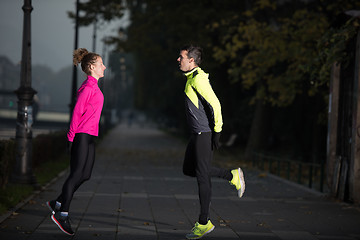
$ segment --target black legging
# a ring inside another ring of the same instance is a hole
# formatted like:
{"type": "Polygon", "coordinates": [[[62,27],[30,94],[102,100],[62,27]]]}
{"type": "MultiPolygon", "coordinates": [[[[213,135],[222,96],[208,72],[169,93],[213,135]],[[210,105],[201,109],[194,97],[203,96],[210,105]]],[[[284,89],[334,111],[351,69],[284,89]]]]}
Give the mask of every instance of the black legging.
{"type": "Polygon", "coordinates": [[[213,157],[212,142],[211,143],[212,135],[211,131],[199,134],[193,134],[191,137],[186,150],[185,157],[183,165],[183,173],[186,175],[197,178],[198,187],[200,204],[200,208],[199,224],[206,224],[208,220],[209,216],[209,211],[211,199],[211,177],[216,177],[225,179],[231,182],[232,176],[231,171],[211,166],[211,161],[213,157]]]}
{"type": "Polygon", "coordinates": [[[88,134],[82,133],[77,133],[74,138],[71,151],[70,170],[70,174],[63,185],[62,192],[56,200],[61,203],[60,211],[65,212],[69,211],[70,204],[73,197],[74,192],[79,188],[81,184],[90,179],[94,163],[95,157],[95,149],[94,136],[88,134]]]}

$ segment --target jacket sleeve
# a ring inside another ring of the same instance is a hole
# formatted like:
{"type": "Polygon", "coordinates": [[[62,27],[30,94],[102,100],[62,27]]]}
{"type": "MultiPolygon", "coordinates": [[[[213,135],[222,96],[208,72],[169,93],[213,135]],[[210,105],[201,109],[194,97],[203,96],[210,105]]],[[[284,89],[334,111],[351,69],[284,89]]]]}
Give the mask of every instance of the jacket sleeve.
{"type": "Polygon", "coordinates": [[[208,78],[206,74],[205,76],[199,76],[195,79],[193,87],[195,88],[195,89],[207,103],[211,109],[214,127],[213,131],[217,132],[221,132],[223,123],[221,109],[221,105],[218,99],[211,86],[208,78]]]}
{"type": "Polygon", "coordinates": [[[75,138],[75,133],[77,133],[77,129],[80,124],[82,120],[83,119],[81,119],[84,114],[86,110],[86,106],[88,103],[92,93],[92,89],[89,87],[83,87],[78,91],[76,104],[75,105],[73,111],[71,120],[68,133],[67,134],[68,141],[73,142],[74,136],[75,138]]]}

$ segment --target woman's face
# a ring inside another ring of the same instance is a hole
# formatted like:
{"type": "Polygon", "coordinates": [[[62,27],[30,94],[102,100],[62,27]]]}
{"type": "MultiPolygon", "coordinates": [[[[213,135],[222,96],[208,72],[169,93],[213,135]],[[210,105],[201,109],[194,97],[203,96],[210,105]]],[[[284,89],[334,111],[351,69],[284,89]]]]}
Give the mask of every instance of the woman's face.
{"type": "Polygon", "coordinates": [[[107,68],[104,65],[101,57],[98,57],[95,63],[93,65],[92,63],[90,69],[91,73],[91,77],[92,76],[97,79],[104,77],[104,70],[107,68]]]}

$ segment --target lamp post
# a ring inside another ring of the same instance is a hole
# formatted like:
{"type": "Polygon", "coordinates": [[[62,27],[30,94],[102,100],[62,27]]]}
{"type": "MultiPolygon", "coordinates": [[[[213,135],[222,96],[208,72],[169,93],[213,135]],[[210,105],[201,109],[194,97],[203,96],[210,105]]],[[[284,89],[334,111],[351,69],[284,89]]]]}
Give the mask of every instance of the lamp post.
{"type": "Polygon", "coordinates": [[[93,28],[93,39],[92,46],[92,50],[95,54],[96,50],[96,42],[97,34],[96,36],[97,28],[97,14],[95,14],[95,18],[93,28]]]}
{"type": "MultiPolygon", "coordinates": [[[[70,112],[70,120],[71,120],[73,109],[75,105],[77,90],[77,67],[75,66],[73,66],[72,83],[71,95],[70,112]]],[[[75,51],[78,47],[78,37],[79,19],[79,0],[77,0],[76,3],[76,9],[75,28],[75,34],[74,49],[75,51]]]]}
{"type": "Polygon", "coordinates": [[[18,97],[18,110],[16,124],[16,164],[11,178],[13,182],[27,184],[36,184],[36,180],[32,170],[32,131],[33,115],[32,111],[33,97],[36,92],[31,86],[31,12],[33,9],[31,4],[31,0],[24,0],[24,4],[22,8],[24,12],[23,32],[22,53],[21,70],[20,87],[15,92],[18,97]]]}

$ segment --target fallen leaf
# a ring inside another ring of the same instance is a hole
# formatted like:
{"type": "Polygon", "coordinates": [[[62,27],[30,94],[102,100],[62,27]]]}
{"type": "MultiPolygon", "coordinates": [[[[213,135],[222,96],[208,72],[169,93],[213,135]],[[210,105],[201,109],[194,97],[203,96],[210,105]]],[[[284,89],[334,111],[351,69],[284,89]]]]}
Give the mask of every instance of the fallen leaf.
{"type": "Polygon", "coordinates": [[[257,226],[267,228],[271,227],[266,223],[258,223],[257,226]]]}
{"type": "Polygon", "coordinates": [[[262,173],[258,174],[258,177],[263,178],[267,177],[267,173],[263,172],[265,173],[262,173]]]}

